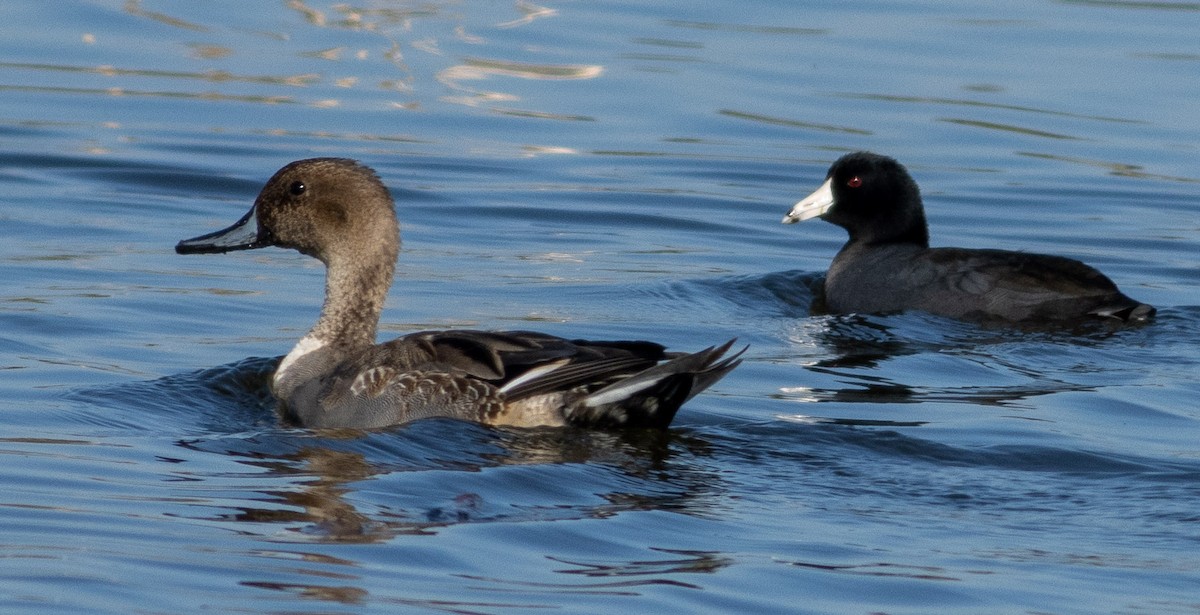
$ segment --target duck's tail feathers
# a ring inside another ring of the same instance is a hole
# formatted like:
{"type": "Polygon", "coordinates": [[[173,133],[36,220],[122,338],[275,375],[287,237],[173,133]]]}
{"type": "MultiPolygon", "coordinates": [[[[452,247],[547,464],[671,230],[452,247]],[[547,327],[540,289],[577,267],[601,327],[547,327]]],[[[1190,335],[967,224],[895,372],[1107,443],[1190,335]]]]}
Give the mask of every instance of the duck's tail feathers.
{"type": "Polygon", "coordinates": [[[678,357],[644,370],[589,394],[573,403],[566,411],[567,420],[572,424],[597,427],[638,427],[665,428],[669,426],[679,408],[691,398],[719,380],[740,364],[745,348],[730,356],[724,357],[737,339],[733,339],[721,345],[678,357]]]}

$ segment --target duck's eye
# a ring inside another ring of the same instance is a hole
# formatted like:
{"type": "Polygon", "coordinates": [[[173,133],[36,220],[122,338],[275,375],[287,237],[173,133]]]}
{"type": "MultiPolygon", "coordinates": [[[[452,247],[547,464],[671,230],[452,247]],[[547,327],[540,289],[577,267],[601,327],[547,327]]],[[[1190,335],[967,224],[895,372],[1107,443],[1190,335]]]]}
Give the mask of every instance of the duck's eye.
{"type": "Polygon", "coordinates": [[[289,190],[292,195],[298,196],[302,194],[306,191],[306,186],[303,182],[295,181],[290,185],[289,190]]]}
{"type": "Polygon", "coordinates": [[[856,188],[862,186],[862,179],[858,176],[854,176],[847,180],[846,185],[852,188],[856,188]]]}

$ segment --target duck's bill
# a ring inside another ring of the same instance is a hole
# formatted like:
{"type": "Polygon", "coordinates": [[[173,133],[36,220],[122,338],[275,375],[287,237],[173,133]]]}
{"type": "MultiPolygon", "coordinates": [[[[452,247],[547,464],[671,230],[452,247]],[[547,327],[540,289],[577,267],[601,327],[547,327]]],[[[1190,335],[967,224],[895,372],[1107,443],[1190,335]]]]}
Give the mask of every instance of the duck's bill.
{"type": "Polygon", "coordinates": [[[781,220],[785,225],[799,222],[824,215],[833,204],[834,200],[832,189],[832,179],[827,179],[818,189],[794,205],[790,212],[781,220]]]}
{"type": "Polygon", "coordinates": [[[256,207],[252,209],[237,222],[228,228],[179,242],[174,249],[180,254],[191,254],[222,253],[232,251],[253,249],[271,245],[268,239],[260,235],[256,212],[256,207]]]}

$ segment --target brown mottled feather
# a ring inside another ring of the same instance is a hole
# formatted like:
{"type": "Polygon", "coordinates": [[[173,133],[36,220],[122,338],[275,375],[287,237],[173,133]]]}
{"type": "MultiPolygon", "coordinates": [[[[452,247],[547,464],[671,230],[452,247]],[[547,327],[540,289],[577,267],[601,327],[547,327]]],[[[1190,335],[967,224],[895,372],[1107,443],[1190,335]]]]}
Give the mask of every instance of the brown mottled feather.
{"type": "Polygon", "coordinates": [[[376,330],[399,252],[399,230],[390,193],[371,169],[347,159],[323,158],[296,161],[280,169],[262,190],[251,211],[230,228],[179,242],[178,253],[207,253],[275,246],[295,249],[320,260],[327,267],[325,300],[317,323],[280,364],[271,383],[285,421],[305,426],[375,428],[431,417],[448,417],[501,425],[667,426],[682,403],[729,372],[739,363],[737,355],[722,359],[732,342],[691,355],[669,352],[654,342],[570,340],[536,332],[424,331],[376,345],[376,330]]]}

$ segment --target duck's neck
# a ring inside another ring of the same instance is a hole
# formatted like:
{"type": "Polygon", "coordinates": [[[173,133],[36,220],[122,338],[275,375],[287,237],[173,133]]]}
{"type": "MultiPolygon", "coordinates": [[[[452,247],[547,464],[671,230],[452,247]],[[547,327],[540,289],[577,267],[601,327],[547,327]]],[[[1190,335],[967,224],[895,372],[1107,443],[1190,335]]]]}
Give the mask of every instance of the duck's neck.
{"type": "Polygon", "coordinates": [[[394,274],[396,253],[383,248],[377,258],[330,260],[327,265],[325,299],[318,321],[279,364],[273,379],[273,388],[278,398],[288,401],[297,386],[331,371],[343,360],[356,351],[374,345],[378,322],[394,274]]]}
{"type": "Polygon", "coordinates": [[[378,322],[393,278],[395,266],[395,255],[385,258],[357,260],[353,259],[333,260],[327,266],[324,303],[318,321],[305,337],[347,349],[359,348],[374,345],[378,322]]]}

